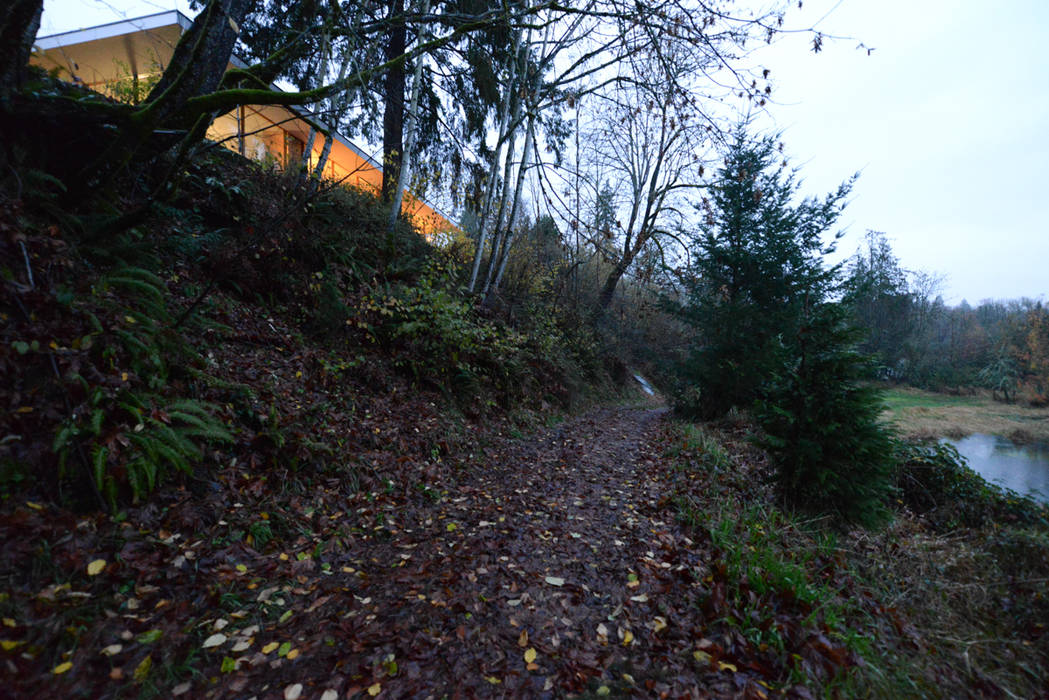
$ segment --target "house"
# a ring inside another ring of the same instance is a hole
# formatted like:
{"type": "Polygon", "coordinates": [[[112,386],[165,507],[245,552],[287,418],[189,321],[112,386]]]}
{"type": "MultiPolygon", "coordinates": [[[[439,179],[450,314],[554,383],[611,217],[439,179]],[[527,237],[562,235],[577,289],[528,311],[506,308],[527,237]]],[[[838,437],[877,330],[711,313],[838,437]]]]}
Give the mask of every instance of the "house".
{"type": "MultiPolygon", "coordinates": [[[[31,62],[68,80],[117,98],[143,97],[162,72],[182,35],[192,25],[192,20],[175,10],[37,38],[31,62]]],[[[380,191],[382,179],[382,165],[346,138],[327,129],[321,121],[303,108],[247,105],[216,118],[207,134],[209,139],[243,155],[259,160],[271,159],[281,167],[300,162],[305,155],[311,168],[319,161],[324,139],[318,132],[310,153],[305,154],[311,128],[318,127],[334,135],[331,152],[323,173],[324,179],[375,193],[380,191]]],[[[429,237],[455,229],[451,219],[436,207],[405,192],[402,213],[410,216],[420,231],[429,237]]],[[[233,56],[230,66],[245,67],[243,62],[233,56]]]]}

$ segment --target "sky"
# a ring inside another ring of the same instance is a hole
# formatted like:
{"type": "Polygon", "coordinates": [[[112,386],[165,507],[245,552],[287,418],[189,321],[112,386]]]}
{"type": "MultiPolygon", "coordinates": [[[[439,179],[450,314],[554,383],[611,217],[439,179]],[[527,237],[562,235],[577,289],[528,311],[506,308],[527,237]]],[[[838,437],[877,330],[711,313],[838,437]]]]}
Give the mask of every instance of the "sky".
{"type": "MultiPolygon", "coordinates": [[[[786,27],[818,27],[827,37],[819,54],[811,52],[811,37],[797,33],[756,51],[750,59],[771,69],[774,103],[757,124],[760,128],[781,132],[794,166],[799,166],[806,194],[824,195],[855,172],[861,173],[842,221],[848,232],[839,245],[840,256],[854,253],[869,228],[886,233],[903,268],[944,275],[943,297],[950,304],[1025,297],[1049,299],[1049,54],[1044,43],[1049,34],[1049,3],[1044,0],[920,0],[807,0],[787,16],[786,27]]],[[[46,0],[41,36],[170,9],[189,10],[184,0],[46,0]]]]}

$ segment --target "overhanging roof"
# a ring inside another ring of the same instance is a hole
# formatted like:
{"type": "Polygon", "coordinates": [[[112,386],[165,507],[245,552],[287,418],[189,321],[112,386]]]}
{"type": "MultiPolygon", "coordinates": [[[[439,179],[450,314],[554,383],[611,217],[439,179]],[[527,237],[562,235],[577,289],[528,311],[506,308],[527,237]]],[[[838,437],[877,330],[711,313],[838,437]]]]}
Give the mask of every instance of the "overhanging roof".
{"type": "MultiPolygon", "coordinates": [[[[140,74],[149,72],[150,64],[160,62],[158,68],[162,69],[182,34],[192,26],[193,20],[176,10],[172,10],[37,38],[34,44],[36,58],[46,69],[56,68],[71,80],[75,78],[89,86],[122,78],[126,67],[140,74]]],[[[382,163],[329,126],[304,106],[283,107],[319,130],[329,134],[371,166],[382,172],[382,163]]],[[[453,219],[426,200],[418,199],[449,222],[453,219]]],[[[247,67],[247,63],[232,55],[230,62],[234,67],[247,67]]],[[[271,85],[272,90],[283,91],[278,85],[271,85]]]]}

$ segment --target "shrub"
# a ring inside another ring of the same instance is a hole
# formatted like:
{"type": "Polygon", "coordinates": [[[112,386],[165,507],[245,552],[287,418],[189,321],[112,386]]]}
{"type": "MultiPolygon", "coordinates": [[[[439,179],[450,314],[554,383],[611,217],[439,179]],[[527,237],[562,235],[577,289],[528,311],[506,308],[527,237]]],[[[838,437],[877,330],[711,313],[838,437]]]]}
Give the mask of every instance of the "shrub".
{"type": "Polygon", "coordinates": [[[899,501],[921,516],[937,530],[947,531],[962,527],[977,527],[990,522],[1008,522],[1049,526],[1049,507],[988,482],[966,465],[966,461],[952,445],[946,443],[926,444],[911,442],[901,442],[896,446],[894,457],[897,464],[895,472],[895,485],[899,501]]]}
{"type": "Polygon", "coordinates": [[[758,405],[757,416],[765,435],[758,442],[769,451],[778,470],[777,481],[782,497],[795,506],[835,515],[839,520],[874,526],[888,515],[884,504],[891,487],[893,443],[889,433],[877,422],[882,403],[877,389],[857,382],[870,365],[870,359],[854,350],[857,332],[845,324],[845,311],[840,305],[827,303],[816,307],[803,323],[791,352],[795,359],[758,405]]]}

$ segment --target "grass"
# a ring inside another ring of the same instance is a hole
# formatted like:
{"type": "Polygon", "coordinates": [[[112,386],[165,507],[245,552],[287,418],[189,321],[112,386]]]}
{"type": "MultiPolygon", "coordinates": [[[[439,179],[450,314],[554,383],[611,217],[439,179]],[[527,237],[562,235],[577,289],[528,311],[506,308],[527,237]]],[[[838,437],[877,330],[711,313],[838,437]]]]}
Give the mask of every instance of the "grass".
{"type": "MultiPolygon", "coordinates": [[[[734,633],[746,641],[751,652],[777,659],[783,688],[801,682],[815,695],[830,697],[1040,697],[1049,681],[1049,525],[1044,517],[1022,518],[1008,508],[990,508],[977,526],[939,518],[903,493],[893,502],[897,517],[883,530],[833,531],[782,509],[769,488],[760,451],[745,442],[745,431],[726,430],[724,426],[675,424],[664,452],[679,467],[671,472],[678,517],[710,546],[710,575],[724,580],[725,602],[709,636],[734,633]],[[816,666],[792,663],[816,632],[863,661],[860,665],[844,664],[821,676],[816,666]]],[[[980,488],[951,488],[927,478],[922,488],[947,508],[978,511],[997,495],[980,488]]],[[[897,393],[895,405],[910,408],[967,408],[968,398],[904,391],[897,393]]]]}
{"type": "Polygon", "coordinates": [[[998,435],[1009,438],[1018,443],[1033,442],[1049,442],[1049,408],[1033,408],[1017,404],[1008,404],[995,401],[986,393],[967,395],[944,394],[903,387],[893,387],[886,390],[884,397],[886,407],[881,419],[894,425],[903,437],[915,439],[926,439],[946,437],[958,438],[975,433],[998,435]]]}

